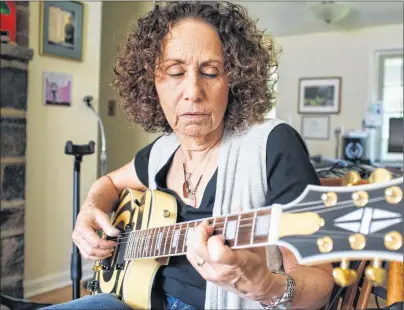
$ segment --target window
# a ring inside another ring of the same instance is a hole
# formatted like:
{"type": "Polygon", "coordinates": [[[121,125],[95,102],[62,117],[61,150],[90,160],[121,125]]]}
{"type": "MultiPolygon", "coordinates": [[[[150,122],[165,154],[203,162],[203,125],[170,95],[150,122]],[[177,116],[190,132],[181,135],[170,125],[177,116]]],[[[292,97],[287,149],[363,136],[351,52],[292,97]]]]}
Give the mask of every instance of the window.
{"type": "Polygon", "coordinates": [[[378,55],[378,82],[377,97],[379,101],[383,102],[384,118],[382,130],[382,143],[381,157],[382,161],[397,160],[403,160],[403,153],[391,153],[388,151],[389,125],[390,118],[399,117],[403,117],[403,55],[402,51],[391,51],[389,52],[383,52],[378,55]]]}

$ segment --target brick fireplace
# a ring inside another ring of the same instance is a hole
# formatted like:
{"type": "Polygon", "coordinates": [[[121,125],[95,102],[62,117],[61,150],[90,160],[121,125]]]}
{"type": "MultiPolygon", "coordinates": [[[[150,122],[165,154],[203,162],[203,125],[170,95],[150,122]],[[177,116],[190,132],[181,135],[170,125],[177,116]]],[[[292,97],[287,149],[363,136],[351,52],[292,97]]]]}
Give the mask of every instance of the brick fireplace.
{"type": "Polygon", "coordinates": [[[27,88],[28,68],[28,62],[33,58],[33,51],[28,48],[28,38],[29,8],[28,1],[17,1],[17,45],[1,43],[0,54],[0,102],[1,150],[0,154],[1,188],[0,196],[1,200],[0,218],[1,228],[1,293],[16,297],[23,297],[24,257],[25,197],[26,137],[27,88]]]}

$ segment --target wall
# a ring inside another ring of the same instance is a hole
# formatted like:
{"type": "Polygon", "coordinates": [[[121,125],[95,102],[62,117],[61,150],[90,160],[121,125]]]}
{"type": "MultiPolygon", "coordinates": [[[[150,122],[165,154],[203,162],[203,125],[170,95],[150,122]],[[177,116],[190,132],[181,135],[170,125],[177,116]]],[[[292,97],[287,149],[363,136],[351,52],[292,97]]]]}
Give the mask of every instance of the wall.
{"type": "Polygon", "coordinates": [[[153,2],[119,2],[119,5],[113,2],[104,2],[102,25],[101,73],[100,82],[100,114],[104,124],[107,143],[108,165],[108,171],[115,170],[133,159],[138,150],[153,140],[158,135],[145,133],[142,128],[133,125],[127,122],[122,110],[117,105],[116,112],[116,116],[108,116],[108,102],[109,100],[118,98],[114,90],[109,86],[111,83],[117,48],[124,38],[129,27],[136,27],[139,18],[152,8],[153,2]]]}
{"type": "MultiPolygon", "coordinates": [[[[70,284],[70,255],[72,251],[72,242],[71,237],[72,229],[73,157],[64,154],[64,147],[67,140],[71,140],[76,144],[85,144],[92,140],[97,142],[98,136],[96,119],[82,103],[82,98],[86,95],[95,96],[95,108],[98,109],[100,65],[102,2],[84,2],[83,58],[82,62],[50,56],[39,55],[39,2],[30,2],[29,45],[34,51],[34,57],[29,66],[27,126],[26,216],[25,277],[25,296],[31,296],[57,287],[70,284]],[[42,75],[44,71],[63,72],[73,74],[73,103],[71,107],[58,107],[44,106],[42,102],[42,75]]],[[[96,180],[98,160],[96,154],[84,158],[81,168],[81,201],[85,197],[92,183],[96,180]]]]}
{"type": "Polygon", "coordinates": [[[276,110],[278,119],[291,120],[294,127],[299,130],[301,117],[297,112],[298,88],[298,79],[304,77],[317,77],[338,76],[342,77],[342,87],[341,110],[340,114],[331,116],[330,139],[326,141],[317,141],[311,140],[307,142],[311,154],[321,154],[325,156],[334,156],[335,142],[333,130],[338,126],[342,125],[345,132],[351,129],[361,129],[361,120],[365,115],[367,106],[373,99],[373,93],[376,89],[375,72],[375,55],[378,50],[403,48],[403,25],[392,25],[351,31],[278,37],[277,42],[282,48],[283,52],[280,57],[279,72],[279,102],[276,110]]]}

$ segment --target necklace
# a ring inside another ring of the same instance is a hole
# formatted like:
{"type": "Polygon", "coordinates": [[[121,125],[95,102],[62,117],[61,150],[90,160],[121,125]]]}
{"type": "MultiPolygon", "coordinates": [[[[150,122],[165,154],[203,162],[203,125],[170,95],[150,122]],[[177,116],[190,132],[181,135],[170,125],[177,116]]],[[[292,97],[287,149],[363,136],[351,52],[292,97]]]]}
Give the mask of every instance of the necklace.
{"type": "Polygon", "coordinates": [[[220,139],[214,143],[210,148],[209,151],[209,155],[201,174],[196,183],[195,188],[193,185],[191,181],[191,177],[193,173],[196,169],[197,167],[194,168],[191,173],[187,173],[185,160],[183,163],[184,180],[183,187],[183,197],[193,201],[193,206],[196,207],[196,192],[198,187],[200,183],[206,168],[210,160],[212,154],[212,150],[213,148],[217,143],[220,139]]]}

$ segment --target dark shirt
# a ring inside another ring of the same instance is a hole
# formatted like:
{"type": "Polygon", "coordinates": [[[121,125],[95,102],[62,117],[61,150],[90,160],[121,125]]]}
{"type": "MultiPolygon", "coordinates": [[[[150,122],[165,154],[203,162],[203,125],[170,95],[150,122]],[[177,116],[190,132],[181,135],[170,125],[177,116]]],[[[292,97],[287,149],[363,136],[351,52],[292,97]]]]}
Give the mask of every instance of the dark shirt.
{"type": "MultiPolygon", "coordinates": [[[[308,184],[320,185],[318,177],[310,162],[307,149],[303,140],[293,128],[286,124],[281,124],[272,130],[268,137],[266,157],[268,189],[266,197],[266,206],[276,203],[286,204],[297,198],[303,191],[308,184]]],[[[170,258],[170,263],[160,269],[158,278],[161,279],[161,286],[164,293],[172,295],[185,302],[199,309],[204,309],[205,299],[206,282],[187,260],[186,256],[175,256],[170,258]]],[[[174,153],[168,161],[157,173],[155,179],[158,190],[170,193],[176,197],[178,206],[178,215],[177,222],[191,221],[212,216],[216,191],[217,169],[208,183],[204,192],[201,203],[198,209],[185,204],[175,192],[167,189],[166,178],[174,156],[174,153]]],[[[138,152],[135,159],[135,166],[136,172],[141,182],[148,188],[148,164],[150,153],[155,141],[138,152]]]]}

